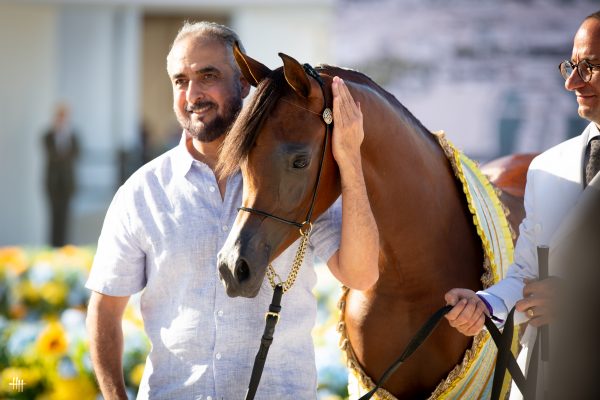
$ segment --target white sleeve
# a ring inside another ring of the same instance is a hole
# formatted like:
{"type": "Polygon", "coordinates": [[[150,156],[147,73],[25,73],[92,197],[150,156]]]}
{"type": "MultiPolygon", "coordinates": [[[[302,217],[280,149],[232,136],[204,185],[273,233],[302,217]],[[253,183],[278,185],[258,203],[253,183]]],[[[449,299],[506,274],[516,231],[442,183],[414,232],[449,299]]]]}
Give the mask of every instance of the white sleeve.
{"type": "Polygon", "coordinates": [[[135,293],[143,289],[146,283],[145,264],[145,254],[139,245],[138,241],[131,228],[128,206],[135,203],[126,194],[126,189],[122,186],[115,195],[107,212],[102,229],[90,274],[85,286],[89,289],[104,294],[114,296],[127,296],[135,293]]]}
{"type": "Polygon", "coordinates": [[[310,244],[314,249],[316,256],[326,263],[340,247],[341,233],[341,195],[328,210],[327,210],[315,221],[310,239],[310,244]]]}

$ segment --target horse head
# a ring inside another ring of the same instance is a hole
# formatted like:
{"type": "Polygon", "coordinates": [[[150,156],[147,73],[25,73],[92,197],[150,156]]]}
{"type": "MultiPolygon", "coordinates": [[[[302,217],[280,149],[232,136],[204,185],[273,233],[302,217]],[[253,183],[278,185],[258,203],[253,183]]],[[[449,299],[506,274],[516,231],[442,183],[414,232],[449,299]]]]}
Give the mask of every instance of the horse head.
{"type": "Polygon", "coordinates": [[[221,150],[218,171],[225,176],[233,173],[240,167],[243,179],[243,201],[234,225],[218,257],[219,273],[229,296],[253,297],[258,294],[269,263],[293,243],[315,218],[327,209],[339,195],[339,173],[331,152],[329,117],[323,117],[324,109],[332,107],[331,76],[320,77],[313,69],[280,52],[284,66],[273,71],[244,54],[236,47],[234,51],[235,58],[245,78],[257,89],[251,101],[245,106],[228,135],[221,150]]]}

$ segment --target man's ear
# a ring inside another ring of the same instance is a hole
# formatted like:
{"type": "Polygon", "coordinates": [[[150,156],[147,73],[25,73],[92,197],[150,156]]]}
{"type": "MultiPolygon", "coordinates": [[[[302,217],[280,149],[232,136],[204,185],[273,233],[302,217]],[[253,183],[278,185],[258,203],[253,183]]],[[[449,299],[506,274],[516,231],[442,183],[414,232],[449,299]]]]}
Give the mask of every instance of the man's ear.
{"type": "Polygon", "coordinates": [[[244,76],[240,74],[241,95],[242,100],[243,99],[247,97],[250,91],[251,86],[244,76]]]}

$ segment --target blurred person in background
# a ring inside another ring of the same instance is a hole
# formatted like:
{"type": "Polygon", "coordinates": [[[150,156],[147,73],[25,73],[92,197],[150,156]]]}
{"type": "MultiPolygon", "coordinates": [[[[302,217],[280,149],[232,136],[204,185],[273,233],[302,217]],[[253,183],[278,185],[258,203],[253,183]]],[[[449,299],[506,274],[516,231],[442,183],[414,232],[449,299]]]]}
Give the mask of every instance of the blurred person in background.
{"type": "MultiPolygon", "coordinates": [[[[568,214],[574,212],[575,207],[600,167],[600,11],[585,18],[575,35],[571,59],[561,62],[558,68],[565,80],[565,89],[575,92],[579,116],[590,121],[583,133],[548,150],[534,159],[529,168],[525,196],[525,206],[526,216],[520,226],[520,231],[514,254],[514,263],[510,266],[506,277],[497,284],[476,293],[470,290],[456,288],[449,291],[445,297],[446,302],[454,307],[446,316],[450,324],[463,334],[471,336],[479,333],[484,327],[484,313],[503,321],[509,311],[515,305],[515,323],[529,322],[522,339],[523,348],[519,357],[521,368],[527,367],[536,336],[536,328],[546,325],[555,320],[558,304],[557,298],[562,281],[555,277],[538,281],[537,246],[549,245],[551,250],[558,244],[560,228],[568,214]]],[[[568,277],[572,266],[567,263],[551,263],[550,273],[568,277]]],[[[544,398],[548,383],[538,379],[537,398],[544,398]]],[[[519,394],[514,388],[510,398],[518,398],[519,394]]],[[[580,251],[593,251],[589,248],[580,251]]]]}
{"type": "Polygon", "coordinates": [[[79,144],[76,134],[69,121],[69,110],[66,104],[59,104],[56,110],[52,126],[46,131],[43,137],[43,147],[46,159],[45,188],[48,200],[50,213],[50,242],[52,246],[57,247],[65,245],[68,239],[68,231],[70,220],[70,210],[71,202],[76,190],[76,173],[75,168],[77,159],[79,155],[79,144]]]}
{"type": "MultiPolygon", "coordinates": [[[[219,280],[217,255],[234,223],[242,197],[242,178],[239,172],[226,180],[215,173],[219,148],[251,89],[234,61],[232,47],[240,38],[228,28],[214,23],[186,23],[177,35],[167,58],[167,69],[174,93],[174,111],[183,131],[179,145],[142,167],[118,190],[107,213],[87,287],[93,291],[88,308],[87,322],[92,360],[101,391],[106,399],[126,399],[122,365],[123,337],[121,319],[130,295],[143,290],[141,308],[145,329],[152,344],[138,394],[138,399],[243,399],[248,386],[253,362],[264,328],[264,317],[273,294],[266,285],[255,298],[229,298],[219,280]]],[[[279,323],[257,394],[260,399],[316,398],[317,377],[311,331],[314,325],[317,305],[312,291],[316,278],[313,265],[315,255],[327,262],[334,275],[346,285],[360,290],[370,287],[377,279],[378,235],[365,190],[360,155],[360,145],[363,139],[362,114],[342,82],[338,80],[333,85],[335,126],[333,132],[332,145],[342,180],[342,222],[340,227],[339,208],[333,206],[315,222],[305,260],[294,286],[283,298],[285,316],[279,323]],[[350,239],[353,235],[361,238],[359,246],[350,239]]],[[[290,268],[296,248],[292,246],[273,262],[274,267],[290,268]]]]}

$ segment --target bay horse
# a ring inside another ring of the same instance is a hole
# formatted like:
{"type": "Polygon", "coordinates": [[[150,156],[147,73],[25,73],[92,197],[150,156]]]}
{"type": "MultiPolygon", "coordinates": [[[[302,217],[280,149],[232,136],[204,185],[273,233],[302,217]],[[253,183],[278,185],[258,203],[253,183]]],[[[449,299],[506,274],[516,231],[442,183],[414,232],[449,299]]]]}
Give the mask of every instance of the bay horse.
{"type": "MultiPolygon", "coordinates": [[[[218,172],[228,175],[241,167],[243,178],[243,204],[245,211],[264,210],[263,215],[239,211],[233,230],[219,256],[219,270],[229,296],[256,296],[265,277],[267,265],[300,236],[298,230],[266,216],[267,212],[289,221],[303,221],[314,200],[314,218],[329,208],[341,193],[339,173],[331,151],[331,141],[323,141],[328,132],[320,115],[325,107],[331,107],[331,83],[334,75],[344,79],[354,99],[360,102],[363,114],[365,134],[361,149],[362,163],[369,200],[380,233],[379,281],[367,291],[349,290],[345,300],[345,326],[352,349],[364,371],[375,381],[401,352],[422,323],[444,303],[444,294],[454,286],[480,290],[484,258],[482,247],[460,185],[456,179],[448,159],[434,136],[392,95],[362,73],[333,66],[320,66],[316,77],[293,58],[280,53],[284,66],[273,71],[235,48],[234,55],[244,77],[257,89],[229,133],[221,150],[218,172]],[[295,159],[307,159],[300,168],[296,168],[295,159]],[[316,190],[317,174],[321,180],[316,190]]],[[[460,361],[473,340],[462,335],[443,322],[423,345],[387,382],[384,389],[399,398],[426,398],[460,361]]],[[[516,195],[514,215],[523,216],[522,205],[516,195]]],[[[527,166],[519,173],[524,176],[527,166]]]]}

